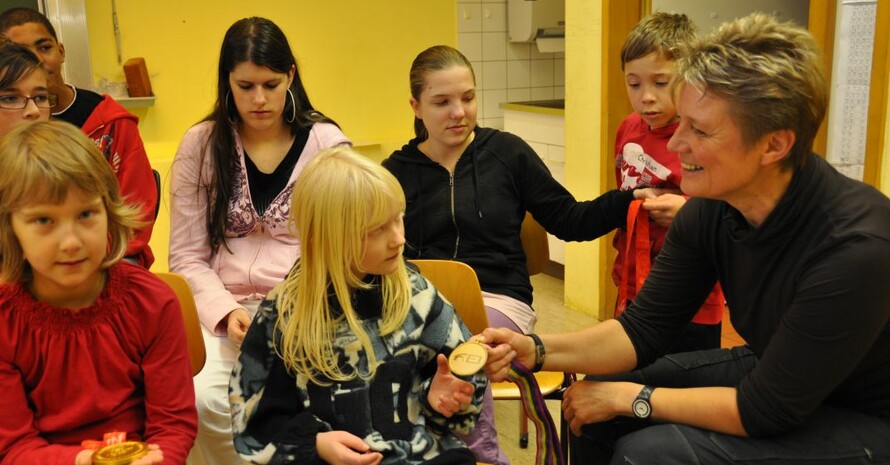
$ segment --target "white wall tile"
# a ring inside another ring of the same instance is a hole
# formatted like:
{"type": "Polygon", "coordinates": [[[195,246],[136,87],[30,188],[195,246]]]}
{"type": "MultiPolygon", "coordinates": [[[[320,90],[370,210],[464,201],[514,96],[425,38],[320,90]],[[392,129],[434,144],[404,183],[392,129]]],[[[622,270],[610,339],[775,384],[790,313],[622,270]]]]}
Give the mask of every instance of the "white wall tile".
{"type": "Polygon", "coordinates": [[[458,32],[482,32],[482,24],[481,3],[478,2],[466,3],[461,2],[457,4],[457,28],[458,32]]]}
{"type": "Polygon", "coordinates": [[[517,60],[515,61],[507,61],[507,88],[527,88],[531,86],[531,62],[524,60],[517,60]]]}
{"type": "Polygon", "coordinates": [[[503,126],[504,122],[503,118],[486,118],[480,122],[481,126],[491,128],[503,130],[503,126]]]}
{"type": "Polygon", "coordinates": [[[548,154],[548,145],[543,143],[531,141],[526,141],[535,153],[546,163],[548,154]]]}
{"type": "Polygon", "coordinates": [[[507,59],[506,54],[506,32],[482,32],[482,41],[483,61],[504,61],[507,59]]]}
{"type": "Polygon", "coordinates": [[[549,162],[546,164],[549,170],[550,169],[552,177],[556,180],[561,184],[565,185],[565,167],[564,163],[559,163],[549,162]]]}
{"type": "Polygon", "coordinates": [[[531,90],[531,100],[547,100],[556,98],[554,95],[554,91],[553,87],[532,87],[531,90]]]}
{"type": "Polygon", "coordinates": [[[484,109],[485,91],[477,88],[476,97],[477,113],[476,117],[477,121],[485,118],[484,109]]]}
{"type": "Polygon", "coordinates": [[[483,56],[482,49],[482,34],[478,32],[473,32],[469,33],[458,33],[458,48],[465,57],[472,62],[481,61],[483,56]]]}
{"type": "Polygon", "coordinates": [[[475,77],[477,90],[481,89],[484,90],[483,81],[484,83],[484,73],[483,62],[480,60],[470,60],[472,65],[473,71],[475,77]]]}
{"type": "Polygon", "coordinates": [[[530,48],[530,44],[524,43],[517,43],[509,42],[509,36],[507,39],[507,60],[529,60],[531,55],[530,48]]]}
{"type": "Polygon", "coordinates": [[[507,123],[502,122],[503,112],[498,105],[504,102],[510,102],[564,98],[565,88],[565,53],[540,53],[534,43],[510,43],[507,31],[507,0],[462,0],[457,2],[458,48],[472,63],[476,77],[477,93],[477,118],[482,126],[497,127],[507,123]]]}
{"type": "Polygon", "coordinates": [[[563,146],[553,145],[548,146],[548,162],[558,163],[563,164],[565,163],[565,149],[563,146]]]}
{"type": "Polygon", "coordinates": [[[486,91],[491,90],[499,90],[507,88],[507,78],[506,61],[485,61],[482,63],[483,67],[483,73],[482,86],[486,91]]]}
{"type": "Polygon", "coordinates": [[[481,11],[482,15],[482,30],[485,32],[507,32],[506,9],[506,4],[491,4],[487,3],[482,5],[481,11]]]}
{"type": "Polygon", "coordinates": [[[536,87],[553,86],[553,75],[554,77],[553,68],[553,60],[531,60],[531,86],[536,87]]]}
{"type": "Polygon", "coordinates": [[[526,88],[512,89],[508,89],[507,100],[509,102],[518,102],[527,101],[531,100],[531,89],[527,87],[526,88]]]}
{"type": "Polygon", "coordinates": [[[485,97],[484,107],[485,111],[485,118],[503,118],[503,111],[499,105],[504,102],[506,102],[507,96],[507,92],[505,88],[504,90],[485,90],[485,97]]]}

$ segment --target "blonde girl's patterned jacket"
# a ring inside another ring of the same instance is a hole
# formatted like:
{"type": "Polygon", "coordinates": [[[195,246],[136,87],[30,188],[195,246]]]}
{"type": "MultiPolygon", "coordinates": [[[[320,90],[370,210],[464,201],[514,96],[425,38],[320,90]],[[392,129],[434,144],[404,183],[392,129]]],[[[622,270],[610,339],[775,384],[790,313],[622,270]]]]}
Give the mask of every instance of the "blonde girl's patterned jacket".
{"type": "MultiPolygon", "coordinates": [[[[306,377],[289,373],[275,349],[283,335],[275,328],[278,315],[274,290],[263,302],[245,338],[229,384],[232,410],[235,449],[246,459],[261,464],[323,464],[316,452],[316,433],[342,429],[364,439],[371,449],[384,453],[382,464],[442,464],[475,463],[472,454],[452,432],[468,433],[474,426],[480,411],[487,380],[482,372],[471,379],[476,387],[472,404],[448,419],[437,413],[428,405],[427,393],[436,369],[436,354],[447,355],[471,334],[452,307],[427,280],[409,265],[408,275],[412,285],[411,308],[401,329],[384,337],[379,334],[382,300],[378,287],[355,291],[353,304],[372,342],[379,365],[373,379],[331,383],[323,386],[310,383],[306,377]]],[[[343,371],[367,372],[368,362],[365,352],[353,350],[356,340],[344,318],[336,329],[338,357],[343,371]]],[[[332,301],[332,308],[339,313],[340,305],[332,301]]],[[[379,277],[369,276],[372,284],[379,277]]]]}

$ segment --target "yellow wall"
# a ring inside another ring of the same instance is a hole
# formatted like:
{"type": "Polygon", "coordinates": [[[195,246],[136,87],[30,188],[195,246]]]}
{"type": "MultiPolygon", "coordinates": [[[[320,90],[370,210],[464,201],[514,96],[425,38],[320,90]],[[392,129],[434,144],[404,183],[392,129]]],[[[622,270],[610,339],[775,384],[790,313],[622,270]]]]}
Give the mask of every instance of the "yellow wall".
{"type": "MultiPolygon", "coordinates": [[[[599,156],[601,144],[599,128],[601,124],[602,50],[602,5],[600,0],[566,0],[567,29],[565,70],[566,82],[565,136],[566,142],[566,186],[578,199],[591,199],[597,197],[604,189],[600,182],[601,161],[599,156]]],[[[600,272],[599,241],[582,243],[572,242],[566,243],[565,284],[565,297],[566,305],[593,315],[597,314],[598,308],[600,272]]]]}
{"type": "MultiPolygon", "coordinates": [[[[116,1],[124,62],[131,57],[145,57],[156,101],[153,107],[130,110],[140,118],[139,128],[152,163],[166,181],[170,163],[184,131],[208,113],[214,101],[219,50],[225,30],[235,21],[246,16],[262,16],[271,19],[284,30],[295,53],[305,86],[315,107],[337,121],[348,137],[364,146],[359,149],[375,159],[385,156],[412,136],[412,114],[409,106],[408,73],[412,59],[424,48],[437,44],[456,45],[456,2],[450,0],[388,0],[384,2],[361,0],[316,1],[300,0],[267,0],[248,2],[229,0],[200,0],[192,1],[164,0],[142,1],[116,1]]],[[[124,80],[122,67],[118,64],[112,22],[111,2],[104,0],[85,0],[93,71],[96,81],[102,76],[116,82],[124,80]]],[[[167,209],[164,205],[150,243],[158,258],[154,270],[166,269],[169,227],[167,209]]]]}

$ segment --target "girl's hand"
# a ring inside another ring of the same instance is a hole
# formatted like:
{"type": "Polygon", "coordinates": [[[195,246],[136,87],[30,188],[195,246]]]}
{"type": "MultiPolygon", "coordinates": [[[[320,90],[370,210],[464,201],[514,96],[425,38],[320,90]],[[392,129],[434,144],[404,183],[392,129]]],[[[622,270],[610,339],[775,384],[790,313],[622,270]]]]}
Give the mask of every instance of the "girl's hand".
{"type": "Polygon", "coordinates": [[[450,370],[447,358],[442,354],[438,354],[437,359],[437,370],[432,381],[428,394],[428,402],[435,411],[448,418],[467,407],[472,401],[472,397],[474,389],[474,385],[453,375],[450,370]]]}
{"type": "Polygon", "coordinates": [[[149,451],[146,455],[130,463],[130,465],[150,465],[163,463],[164,459],[163,453],[159,445],[153,444],[149,444],[148,447],[149,451]]]}
{"type": "Polygon", "coordinates": [[[316,436],[316,450],[319,457],[325,462],[331,465],[378,465],[382,459],[382,453],[371,451],[369,446],[360,438],[345,431],[320,432],[316,436]]]}
{"type": "Polygon", "coordinates": [[[533,367],[535,360],[535,344],[531,337],[508,329],[500,328],[487,328],[479,335],[473,337],[481,343],[494,347],[487,347],[488,357],[485,368],[487,377],[492,381],[503,381],[506,377],[513,359],[518,359],[524,366],[533,367]]]}
{"type": "Polygon", "coordinates": [[[89,449],[85,449],[77,453],[75,460],[75,465],[92,465],[92,456],[94,451],[89,449]]]}
{"type": "Polygon", "coordinates": [[[241,344],[250,325],[251,321],[249,314],[244,308],[239,308],[230,312],[227,317],[227,336],[237,348],[240,348],[241,344]]]}
{"type": "Polygon", "coordinates": [[[655,198],[647,199],[642,203],[642,208],[648,211],[650,218],[655,221],[658,225],[665,227],[669,227],[673,219],[687,200],[684,196],[670,193],[666,193],[655,198]]]}

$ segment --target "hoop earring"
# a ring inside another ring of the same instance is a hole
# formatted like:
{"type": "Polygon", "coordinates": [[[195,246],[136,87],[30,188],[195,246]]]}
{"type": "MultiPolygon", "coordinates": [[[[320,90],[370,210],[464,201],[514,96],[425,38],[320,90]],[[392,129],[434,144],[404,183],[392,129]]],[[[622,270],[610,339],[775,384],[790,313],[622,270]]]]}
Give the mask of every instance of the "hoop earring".
{"type": "Polygon", "coordinates": [[[296,117],[296,109],[295,98],[293,93],[290,88],[288,88],[287,93],[290,99],[292,107],[291,118],[289,119],[285,119],[285,121],[289,123],[293,123],[296,117]]]}
{"type": "Polygon", "coordinates": [[[231,96],[231,91],[229,90],[226,95],[224,103],[227,118],[231,125],[235,125],[238,123],[238,119],[232,117],[232,113],[229,107],[229,100],[231,96]]]}

